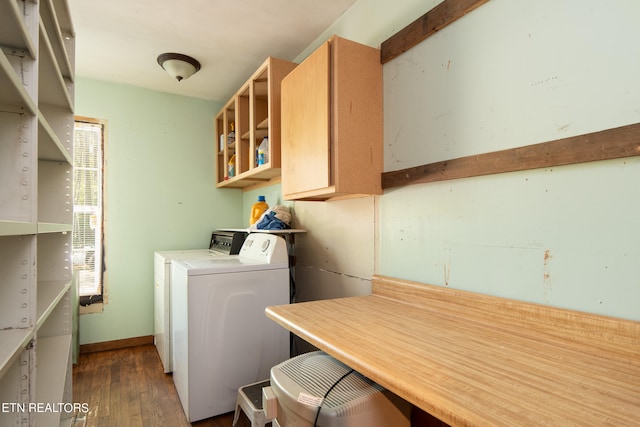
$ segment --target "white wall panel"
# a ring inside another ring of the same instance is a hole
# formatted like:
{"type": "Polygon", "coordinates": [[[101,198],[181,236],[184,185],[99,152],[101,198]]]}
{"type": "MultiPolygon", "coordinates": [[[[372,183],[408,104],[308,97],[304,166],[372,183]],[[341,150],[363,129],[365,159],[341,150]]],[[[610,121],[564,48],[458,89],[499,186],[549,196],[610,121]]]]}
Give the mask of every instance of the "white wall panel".
{"type": "Polygon", "coordinates": [[[375,237],[374,218],[374,196],[329,202],[295,202],[296,227],[307,229],[307,233],[300,235],[296,237],[296,245],[297,263],[302,266],[355,277],[370,279],[374,270],[375,237]]]}

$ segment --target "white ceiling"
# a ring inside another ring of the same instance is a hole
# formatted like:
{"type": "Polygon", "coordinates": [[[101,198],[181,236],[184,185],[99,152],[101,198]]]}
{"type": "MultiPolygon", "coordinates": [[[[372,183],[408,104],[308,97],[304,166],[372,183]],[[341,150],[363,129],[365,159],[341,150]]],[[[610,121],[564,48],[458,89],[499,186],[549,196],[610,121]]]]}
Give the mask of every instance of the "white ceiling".
{"type": "Polygon", "coordinates": [[[159,91],[224,102],[240,87],[269,55],[291,61],[297,56],[344,13],[357,0],[68,0],[76,35],[76,76],[128,84],[159,91]],[[165,52],[176,52],[195,57],[202,65],[202,69],[190,78],[179,82],[171,78],[157,63],[157,56],[165,52]]]}

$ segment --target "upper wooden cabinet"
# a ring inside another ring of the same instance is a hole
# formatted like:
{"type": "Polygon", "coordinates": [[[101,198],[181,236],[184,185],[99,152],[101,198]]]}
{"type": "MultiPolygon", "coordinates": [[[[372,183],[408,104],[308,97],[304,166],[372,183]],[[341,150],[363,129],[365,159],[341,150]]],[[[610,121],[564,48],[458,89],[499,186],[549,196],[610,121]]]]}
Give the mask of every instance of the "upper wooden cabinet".
{"type": "Polygon", "coordinates": [[[269,57],[225,105],[216,116],[216,179],[217,187],[240,188],[267,182],[280,176],[281,158],[281,143],[280,86],[282,80],[297,64],[275,58],[269,57]],[[257,149],[266,136],[268,140],[268,155],[264,164],[258,164],[257,149]],[[230,177],[229,162],[234,159],[234,173],[230,177]]]}
{"type": "Polygon", "coordinates": [[[382,194],[381,179],[383,164],[383,144],[382,69],[379,50],[334,36],[322,45],[282,80],[282,191],[285,200],[323,200],[362,195],[382,194]]]}

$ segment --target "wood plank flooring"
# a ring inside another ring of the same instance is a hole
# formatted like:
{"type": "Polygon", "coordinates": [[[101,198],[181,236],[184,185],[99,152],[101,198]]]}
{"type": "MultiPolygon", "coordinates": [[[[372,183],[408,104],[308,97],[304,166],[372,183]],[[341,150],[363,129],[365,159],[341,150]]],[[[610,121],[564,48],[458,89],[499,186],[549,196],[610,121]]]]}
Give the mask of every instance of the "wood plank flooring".
{"type": "MultiPolygon", "coordinates": [[[[86,414],[79,414],[78,421],[82,421],[82,415],[86,420],[85,427],[186,427],[190,426],[205,427],[231,427],[234,412],[190,424],[187,420],[180,403],[171,375],[163,372],[159,357],[153,344],[128,348],[93,353],[81,354],[78,363],[73,369],[73,401],[79,403],[87,403],[90,411],[86,414]]],[[[239,427],[250,427],[250,422],[243,413],[238,424],[239,427]]]]}

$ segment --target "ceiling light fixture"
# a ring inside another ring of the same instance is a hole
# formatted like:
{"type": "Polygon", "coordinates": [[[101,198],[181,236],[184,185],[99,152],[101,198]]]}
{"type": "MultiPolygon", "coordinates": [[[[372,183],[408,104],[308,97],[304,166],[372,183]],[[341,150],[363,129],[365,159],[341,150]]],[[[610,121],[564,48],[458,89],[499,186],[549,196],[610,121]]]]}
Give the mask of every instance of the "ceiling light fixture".
{"type": "Polygon", "coordinates": [[[159,55],[157,59],[158,64],[170,75],[180,81],[188,78],[197,72],[201,68],[201,64],[195,59],[186,55],[175,53],[164,53],[159,55]]]}

